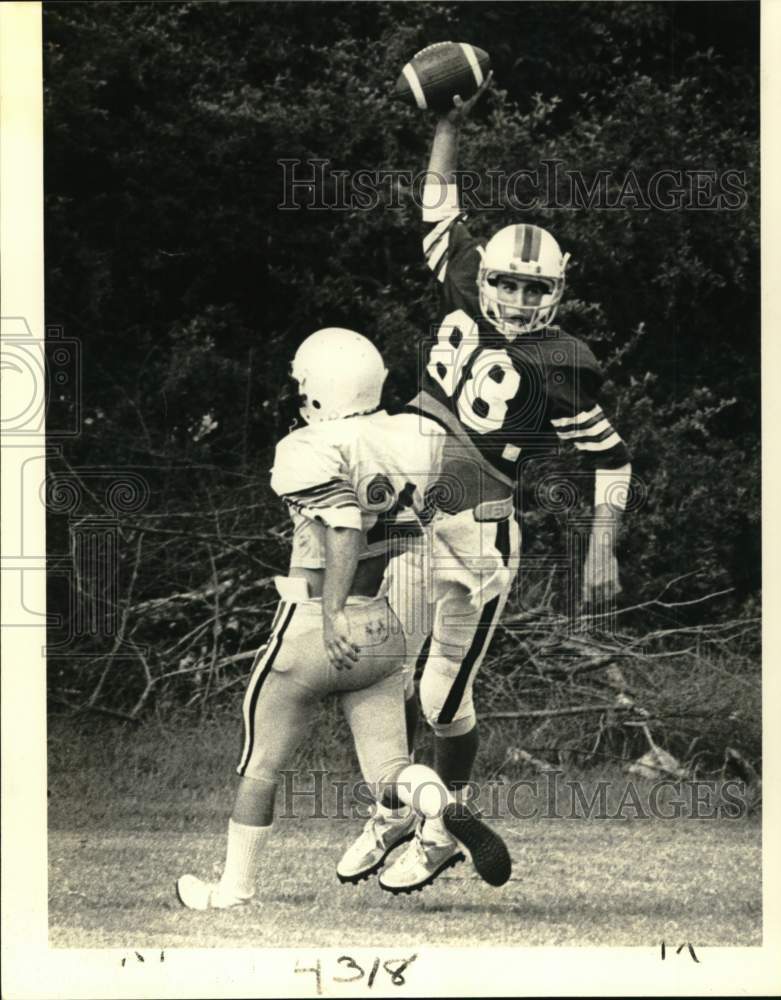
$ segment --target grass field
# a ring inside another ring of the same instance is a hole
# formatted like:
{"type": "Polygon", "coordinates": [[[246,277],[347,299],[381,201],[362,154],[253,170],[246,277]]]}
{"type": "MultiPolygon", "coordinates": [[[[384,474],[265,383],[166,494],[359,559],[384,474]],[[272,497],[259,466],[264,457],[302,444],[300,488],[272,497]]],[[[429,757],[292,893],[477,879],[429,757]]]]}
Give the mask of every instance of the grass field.
{"type": "Polygon", "coordinates": [[[761,945],[761,826],[758,816],[715,820],[498,819],[494,824],[508,842],[515,866],[511,882],[497,890],[481,882],[466,862],[446,873],[432,886],[407,898],[384,894],[374,880],[355,886],[341,886],[333,871],[341,851],[361,829],[360,819],[310,818],[279,818],[261,864],[257,901],[236,911],[201,913],[182,910],[174,894],[174,879],[188,871],[209,879],[218,873],[223,859],[225,826],[231,803],[230,762],[233,756],[222,727],[175,733],[99,732],[57,725],[50,729],[49,894],[50,943],[54,947],[210,947],[393,945],[562,945],[653,946],[663,939],[702,946],[761,945]]]}
{"type": "Polygon", "coordinates": [[[757,825],[684,821],[650,824],[535,821],[522,830],[499,824],[512,850],[515,868],[512,881],[498,891],[481,882],[466,863],[455,867],[423,892],[399,899],[382,892],[374,880],[355,886],[340,886],[332,870],[348,830],[344,821],[281,821],[262,863],[258,900],[248,909],[202,914],[181,909],[172,890],[175,877],[188,870],[209,877],[222,861],[222,835],[195,833],[52,832],[50,839],[50,944],[69,947],[194,947],[382,945],[430,943],[444,945],[652,945],[663,939],[705,945],[760,945],[760,855],[757,825]]]}

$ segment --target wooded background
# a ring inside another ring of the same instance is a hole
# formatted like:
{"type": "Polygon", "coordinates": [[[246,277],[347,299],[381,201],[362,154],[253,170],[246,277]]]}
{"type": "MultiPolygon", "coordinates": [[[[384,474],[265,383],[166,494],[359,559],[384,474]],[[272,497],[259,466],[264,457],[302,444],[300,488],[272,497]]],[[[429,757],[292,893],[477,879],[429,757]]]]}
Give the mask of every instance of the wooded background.
{"type": "MultiPolygon", "coordinates": [[[[500,716],[502,746],[522,740],[526,751],[632,758],[650,743],[667,746],[689,767],[718,767],[728,749],[759,760],[760,452],[759,5],[752,3],[486,3],[44,4],[46,321],[81,345],[81,378],[75,391],[56,400],[81,428],[50,461],[49,555],[63,572],[50,578],[49,609],[62,617],[50,636],[49,687],[53,710],[169,720],[234,706],[276,600],[269,579],[286,566],[287,516],[267,487],[272,445],[286,430],[277,400],[290,357],[304,336],[324,325],[343,325],[365,332],[381,349],[392,372],[389,402],[401,402],[415,394],[419,338],[435,317],[435,289],[420,252],[418,212],[408,191],[395,209],[283,212],[283,158],[328,159],[332,170],[422,170],[434,119],[389,98],[400,69],[415,51],[443,38],[470,42],[490,52],[496,83],[463,133],[461,167],[477,171],[535,169],[552,158],[589,180],[608,169],[613,195],[630,170],[643,186],[657,170],[743,172],[746,202],[734,210],[558,208],[472,213],[471,225],[481,234],[518,220],[547,225],[573,257],[560,323],[590,344],[608,372],[603,401],[631,450],[642,498],[626,519],[621,545],[624,593],[613,631],[596,621],[574,626],[556,573],[527,574],[481,677],[477,704],[486,718],[500,716]],[[105,477],[132,475],[125,498],[106,507],[105,477]]],[[[526,559],[564,553],[567,517],[539,500],[534,481],[522,484],[526,559]]],[[[555,462],[538,473],[565,475],[567,466],[555,462]]]]}

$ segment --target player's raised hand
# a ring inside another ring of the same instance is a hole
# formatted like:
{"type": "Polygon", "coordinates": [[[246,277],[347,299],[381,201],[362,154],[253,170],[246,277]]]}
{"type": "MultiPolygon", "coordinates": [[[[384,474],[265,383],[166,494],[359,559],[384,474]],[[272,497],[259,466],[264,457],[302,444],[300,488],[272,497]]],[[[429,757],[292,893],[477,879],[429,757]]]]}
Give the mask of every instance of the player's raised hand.
{"type": "Polygon", "coordinates": [[[358,659],[360,648],[351,641],[350,625],[343,610],[323,615],[323,632],[324,642],[329,661],[336,670],[351,669],[353,665],[358,659]]]}
{"type": "Polygon", "coordinates": [[[491,85],[494,71],[490,70],[483,82],[477,90],[468,100],[464,101],[458,94],[453,97],[454,107],[442,116],[446,120],[456,125],[460,125],[469,115],[475,105],[480,99],[485,92],[491,85]]]}

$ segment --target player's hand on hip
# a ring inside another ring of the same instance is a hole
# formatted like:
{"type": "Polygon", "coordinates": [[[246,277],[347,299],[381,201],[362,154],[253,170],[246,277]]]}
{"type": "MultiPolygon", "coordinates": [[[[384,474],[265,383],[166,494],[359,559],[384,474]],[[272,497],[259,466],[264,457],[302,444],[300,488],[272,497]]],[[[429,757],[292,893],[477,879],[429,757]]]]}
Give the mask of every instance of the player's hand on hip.
{"type": "Polygon", "coordinates": [[[455,95],[453,99],[454,107],[450,110],[442,115],[443,118],[455,125],[459,125],[468,117],[476,103],[478,102],[485,91],[490,87],[493,77],[493,71],[490,71],[476,92],[468,100],[463,101],[459,95],[455,95]]]}
{"type": "Polygon", "coordinates": [[[324,642],[329,661],[337,670],[350,669],[357,660],[360,652],[359,647],[351,641],[350,626],[344,611],[330,612],[324,612],[323,627],[323,634],[324,642]]]}

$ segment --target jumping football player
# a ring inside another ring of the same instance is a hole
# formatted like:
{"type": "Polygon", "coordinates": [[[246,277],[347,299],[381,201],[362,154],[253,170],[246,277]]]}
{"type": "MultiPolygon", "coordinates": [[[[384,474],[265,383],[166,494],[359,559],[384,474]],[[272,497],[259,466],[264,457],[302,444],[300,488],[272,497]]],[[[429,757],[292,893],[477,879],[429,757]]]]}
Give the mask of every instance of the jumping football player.
{"type": "Polygon", "coordinates": [[[381,355],[367,339],[349,330],[328,328],[309,336],[295,355],[291,371],[298,388],[300,414],[306,425],[287,435],[277,446],[270,485],[289,505],[294,527],[289,575],[275,580],[281,598],[268,641],[257,655],[244,700],[244,747],[238,767],[240,779],[228,831],[226,862],[220,882],[212,884],[191,875],[181,876],[176,887],[181,904],[196,910],[222,909],[247,903],[254,896],[259,858],[271,830],[278,776],[310,729],[318,706],[326,695],[338,693],[351,730],[365,780],[393,805],[407,804],[408,812],[396,826],[397,842],[413,835],[416,808],[425,818],[439,818],[447,830],[468,849],[479,875],[493,885],[503,884],[510,877],[510,858],[504,843],[471,810],[461,807],[430,768],[410,763],[406,739],[403,668],[407,657],[404,634],[385,596],[385,571],[391,555],[391,536],[420,533],[424,495],[438,474],[446,432],[433,423],[423,435],[416,415],[390,415],[378,409],[386,372],[381,355]]]}
{"type": "MultiPolygon", "coordinates": [[[[592,460],[595,468],[594,522],[583,569],[583,599],[588,605],[610,600],[620,589],[613,545],[632,473],[627,449],[598,402],[601,370],[589,347],[552,325],[564,290],[567,258],[550,232],[531,224],[512,225],[498,231],[484,246],[469,233],[459,202],[456,175],[460,125],[491,79],[466,103],[455,97],[453,109],[438,119],[428,166],[430,181],[424,190],[424,257],[440,286],[440,319],[428,345],[421,391],[406,410],[449,430],[448,469],[461,481],[461,494],[434,521],[434,571],[439,580],[432,633],[420,681],[420,698],[425,718],[434,731],[434,768],[453,792],[468,784],[478,748],[477,720],[472,695],[473,684],[507,599],[518,564],[520,540],[513,500],[523,461],[557,451],[561,442],[572,446],[592,460]]],[[[382,873],[384,886],[406,893],[427,884],[462,856],[458,846],[439,820],[419,822],[415,838],[382,873]]],[[[393,849],[401,820],[379,805],[375,817],[340,862],[341,870],[357,874],[393,849]]],[[[412,673],[408,671],[407,718],[414,720],[415,694],[412,673]]]]}

